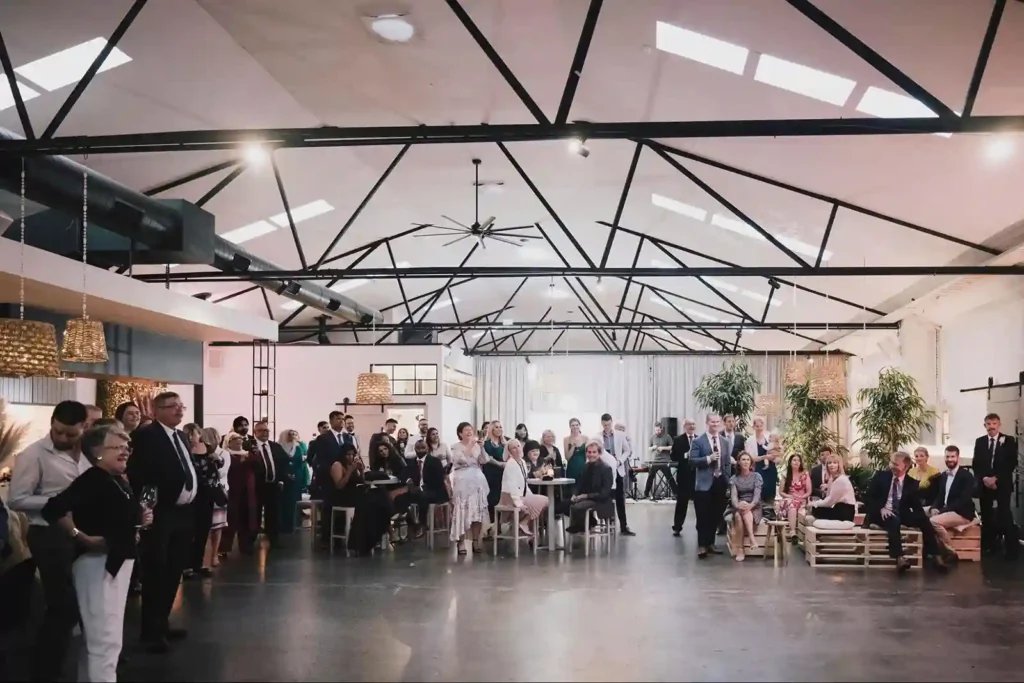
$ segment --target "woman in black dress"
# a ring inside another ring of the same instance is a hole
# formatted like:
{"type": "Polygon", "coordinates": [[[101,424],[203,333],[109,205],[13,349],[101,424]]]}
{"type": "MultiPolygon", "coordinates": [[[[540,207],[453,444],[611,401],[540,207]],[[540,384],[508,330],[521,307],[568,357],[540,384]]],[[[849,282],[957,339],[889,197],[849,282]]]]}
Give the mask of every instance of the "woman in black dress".
{"type": "Polygon", "coordinates": [[[391,513],[391,505],[385,491],[369,487],[365,483],[363,462],[352,445],[348,444],[342,447],[338,458],[330,467],[330,477],[334,487],[331,493],[330,501],[333,507],[349,507],[355,510],[350,527],[347,531],[347,544],[348,550],[362,556],[370,554],[389,529],[391,513]]]}

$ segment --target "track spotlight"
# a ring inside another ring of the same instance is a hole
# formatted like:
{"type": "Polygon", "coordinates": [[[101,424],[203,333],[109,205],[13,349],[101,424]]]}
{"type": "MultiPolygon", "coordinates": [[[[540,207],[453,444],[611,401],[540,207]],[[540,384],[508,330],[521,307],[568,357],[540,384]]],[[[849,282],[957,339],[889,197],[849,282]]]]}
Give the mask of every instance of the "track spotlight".
{"type": "Polygon", "coordinates": [[[586,145],[586,138],[574,138],[569,141],[569,151],[576,154],[586,159],[590,154],[590,150],[586,145]]]}

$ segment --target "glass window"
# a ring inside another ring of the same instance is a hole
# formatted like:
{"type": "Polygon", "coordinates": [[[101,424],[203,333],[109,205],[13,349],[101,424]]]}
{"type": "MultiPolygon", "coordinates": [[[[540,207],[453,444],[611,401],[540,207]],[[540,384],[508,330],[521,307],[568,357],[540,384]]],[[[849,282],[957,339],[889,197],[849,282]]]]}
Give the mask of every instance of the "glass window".
{"type": "Polygon", "coordinates": [[[411,365],[394,365],[393,378],[396,380],[411,380],[416,379],[416,372],[417,366],[411,365]]]}
{"type": "Polygon", "coordinates": [[[438,386],[437,378],[438,374],[437,366],[432,364],[397,364],[393,365],[371,365],[371,372],[384,374],[391,378],[392,392],[393,396],[432,395],[436,395],[438,386]]]}

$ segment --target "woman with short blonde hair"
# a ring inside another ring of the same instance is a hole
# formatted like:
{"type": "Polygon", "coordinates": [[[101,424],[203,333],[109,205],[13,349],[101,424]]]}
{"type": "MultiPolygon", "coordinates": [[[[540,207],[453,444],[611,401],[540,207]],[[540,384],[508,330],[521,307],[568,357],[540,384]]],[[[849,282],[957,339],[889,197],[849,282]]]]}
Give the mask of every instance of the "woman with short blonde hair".
{"type": "Polygon", "coordinates": [[[529,522],[538,519],[548,506],[548,497],[530,492],[527,483],[529,476],[527,466],[524,461],[523,444],[517,439],[512,439],[506,443],[503,461],[507,464],[503,471],[499,504],[515,507],[520,510],[520,527],[524,534],[530,535],[529,522]]]}
{"type": "Polygon", "coordinates": [[[809,505],[811,514],[817,519],[853,522],[855,517],[856,507],[855,492],[852,483],[846,474],[843,459],[840,455],[832,453],[825,458],[823,465],[823,481],[826,494],[825,498],[813,501],[809,505]]]}

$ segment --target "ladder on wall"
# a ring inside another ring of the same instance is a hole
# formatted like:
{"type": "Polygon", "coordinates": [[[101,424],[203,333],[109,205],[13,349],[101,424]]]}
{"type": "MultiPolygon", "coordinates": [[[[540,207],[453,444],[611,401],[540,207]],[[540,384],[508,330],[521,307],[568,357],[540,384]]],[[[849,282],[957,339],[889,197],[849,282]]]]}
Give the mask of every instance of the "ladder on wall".
{"type": "Polygon", "coordinates": [[[276,397],[276,343],[265,340],[258,340],[253,342],[253,355],[252,380],[253,388],[252,411],[251,422],[263,421],[267,422],[272,439],[276,439],[275,419],[276,397]]]}

